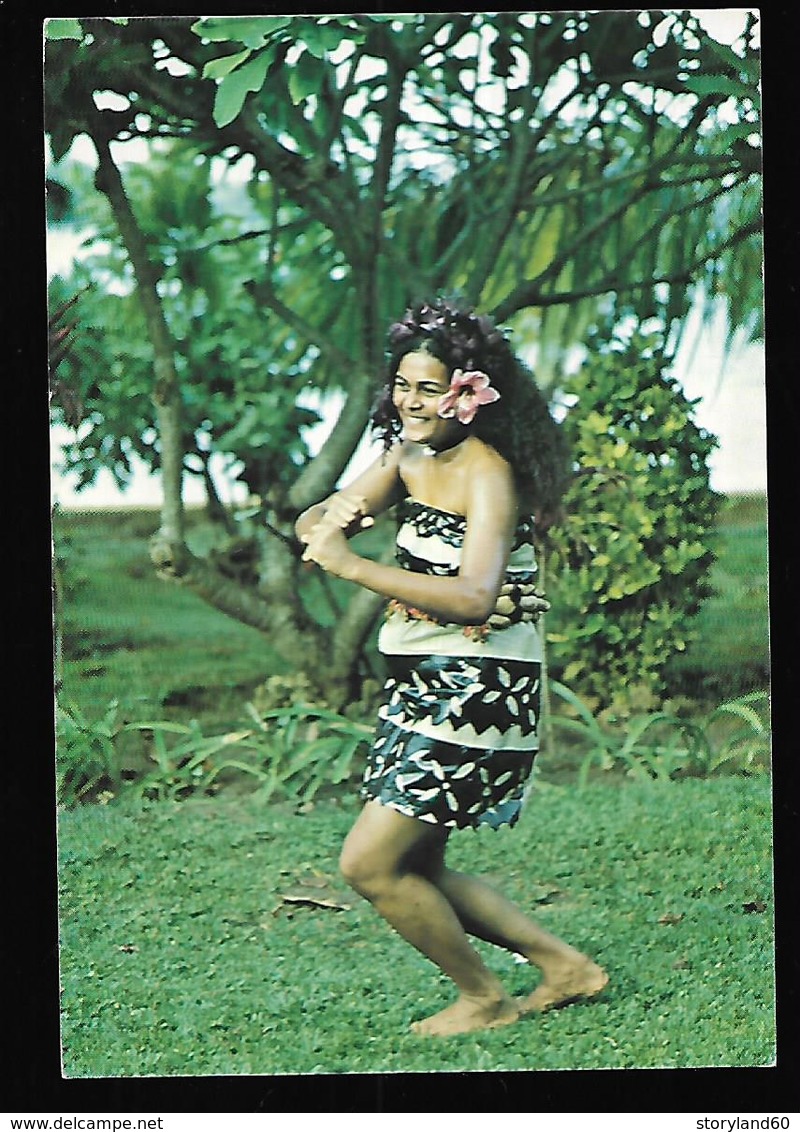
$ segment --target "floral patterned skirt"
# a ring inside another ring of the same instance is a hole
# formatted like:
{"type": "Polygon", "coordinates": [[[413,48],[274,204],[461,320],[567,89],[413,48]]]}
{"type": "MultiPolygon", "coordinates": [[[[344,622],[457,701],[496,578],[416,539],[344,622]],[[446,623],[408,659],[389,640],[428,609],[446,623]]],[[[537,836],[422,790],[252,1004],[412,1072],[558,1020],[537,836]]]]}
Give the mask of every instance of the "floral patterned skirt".
{"type": "Polygon", "coordinates": [[[487,657],[426,656],[387,656],[390,669],[377,733],[364,778],[362,794],[402,813],[430,823],[456,828],[513,825],[518,820],[524,793],[538,747],[536,728],[538,715],[540,664],[487,657]]]}

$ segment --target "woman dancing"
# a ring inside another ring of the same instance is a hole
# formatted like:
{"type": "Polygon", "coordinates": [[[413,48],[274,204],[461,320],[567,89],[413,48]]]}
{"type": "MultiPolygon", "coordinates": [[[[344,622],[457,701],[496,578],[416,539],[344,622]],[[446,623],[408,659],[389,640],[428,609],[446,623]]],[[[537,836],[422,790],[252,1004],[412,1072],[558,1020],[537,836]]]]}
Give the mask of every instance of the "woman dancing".
{"type": "Polygon", "coordinates": [[[389,332],[391,363],[372,423],[384,442],[384,454],[346,488],[300,515],[295,528],[307,561],[390,599],[378,643],[390,670],[376,736],[364,781],[365,806],[344,842],[339,865],[346,880],[402,936],[450,978],[459,992],[454,1003],[411,1027],[421,1035],[447,1035],[514,1023],[519,1017],[597,995],[608,981],[605,972],[586,956],[543,929],[490,885],[446,866],[445,849],[452,829],[516,823],[536,752],[541,652],[536,612],[547,605],[534,592],[533,517],[543,526],[553,518],[569,467],[560,435],[534,382],[491,320],[445,302],[414,307],[389,332]],[[469,934],[523,956],[541,972],[540,984],[525,998],[513,999],[472,946],[469,934]],[[396,567],[357,555],[347,540],[385,509],[400,504],[396,567]]]}

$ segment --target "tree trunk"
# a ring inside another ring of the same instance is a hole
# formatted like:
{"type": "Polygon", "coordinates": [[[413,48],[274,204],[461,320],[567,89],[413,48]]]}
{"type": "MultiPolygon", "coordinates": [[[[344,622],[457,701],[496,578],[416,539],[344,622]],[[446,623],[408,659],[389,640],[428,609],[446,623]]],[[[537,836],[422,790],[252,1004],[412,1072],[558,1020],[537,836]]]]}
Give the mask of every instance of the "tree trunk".
{"type": "MultiPolygon", "coordinates": [[[[98,153],[97,187],[107,196],[133,267],[154,354],[154,401],[160,442],[163,496],[160,528],[151,541],[150,556],[160,576],[181,582],[218,609],[265,633],[286,662],[322,675],[330,665],[329,634],[324,634],[305,614],[296,588],[296,561],[289,546],[274,536],[268,536],[262,572],[262,594],[242,586],[226,577],[207,562],[194,556],[186,545],[182,494],[183,452],[180,386],[174,362],[175,349],[157,290],[158,272],[124,189],[122,178],[111,154],[109,142],[114,128],[99,112],[94,120],[92,133],[98,153]]],[[[366,380],[351,408],[346,440],[355,432],[355,415],[366,395],[366,380]]],[[[347,462],[343,454],[345,442],[334,447],[339,453],[338,463],[347,462]]]]}
{"type": "Polygon", "coordinates": [[[183,459],[180,387],[174,361],[174,347],[157,291],[158,271],[149,256],[146,240],[138,224],[125,191],[121,176],[111,154],[109,142],[116,125],[108,124],[100,111],[92,136],[98,153],[97,187],[107,196],[132,264],[154,354],[154,400],[161,451],[162,496],[161,525],[157,540],[180,547],[184,540],[184,516],[182,496],[183,459]]]}

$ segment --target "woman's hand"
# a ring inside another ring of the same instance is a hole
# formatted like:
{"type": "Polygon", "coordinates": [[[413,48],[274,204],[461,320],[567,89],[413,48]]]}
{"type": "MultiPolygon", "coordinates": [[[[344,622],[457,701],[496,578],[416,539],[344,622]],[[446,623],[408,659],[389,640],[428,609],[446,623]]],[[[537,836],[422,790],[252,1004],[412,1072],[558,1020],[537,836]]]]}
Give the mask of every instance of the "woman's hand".
{"type": "Polygon", "coordinates": [[[504,584],[498,597],[494,612],[487,621],[492,629],[502,629],[521,622],[537,622],[541,615],[550,609],[550,603],[533,585],[523,584],[504,584]]]}
{"type": "Polygon", "coordinates": [[[373,517],[367,513],[367,503],[364,497],[344,492],[333,495],[329,500],[325,510],[324,521],[336,526],[350,535],[373,525],[374,521],[373,517]]]}
{"type": "Polygon", "coordinates": [[[314,563],[328,573],[344,578],[348,577],[348,567],[357,556],[350,550],[345,532],[342,527],[330,519],[326,513],[326,517],[316,524],[303,538],[306,548],[302,556],[302,561],[314,563]]]}

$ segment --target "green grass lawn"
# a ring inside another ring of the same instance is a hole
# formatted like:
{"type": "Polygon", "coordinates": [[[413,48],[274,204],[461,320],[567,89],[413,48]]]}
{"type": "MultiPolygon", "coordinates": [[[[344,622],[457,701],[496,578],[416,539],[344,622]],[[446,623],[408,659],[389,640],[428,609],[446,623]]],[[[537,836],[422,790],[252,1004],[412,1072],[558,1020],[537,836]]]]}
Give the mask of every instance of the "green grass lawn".
{"type": "Polygon", "coordinates": [[[716,701],[768,686],[769,679],[768,606],[768,554],[766,500],[760,494],[727,497],[722,503],[714,547],[717,557],[710,576],[714,594],[703,606],[696,620],[697,637],[684,654],[676,654],[670,668],[670,677],[684,689],[716,701]]]}
{"type": "MultiPolygon", "coordinates": [[[[65,513],[55,517],[56,546],[65,553],[67,590],[61,615],[65,657],[61,672],[63,701],[76,701],[88,716],[97,718],[113,698],[134,718],[185,716],[187,707],[195,717],[226,721],[239,716],[246,695],[270,673],[281,670],[281,663],[263,634],[214,609],[190,591],[156,576],[149,558],[148,541],[159,522],[154,512],[133,510],[128,512],[65,513]]],[[[189,512],[189,527],[203,527],[198,512],[189,512]]]]}
{"type": "MultiPolygon", "coordinates": [[[[260,807],[253,797],[156,805],[139,811],[114,803],[59,814],[63,1066],[66,1077],[108,1077],[755,1066],[774,1061],[770,790],[762,775],[643,785],[539,786],[515,831],[457,834],[451,850],[454,865],[490,876],[549,928],[597,958],[611,974],[605,997],[495,1031],[444,1039],[420,1039],[408,1032],[410,1022],[447,1004],[452,990],[427,960],[399,940],[366,904],[344,891],[335,871],[339,845],[357,810],[354,799],[326,800],[302,815],[287,805],[260,807]]],[[[533,971],[498,950],[479,945],[514,994],[533,986],[533,971]]]]}

